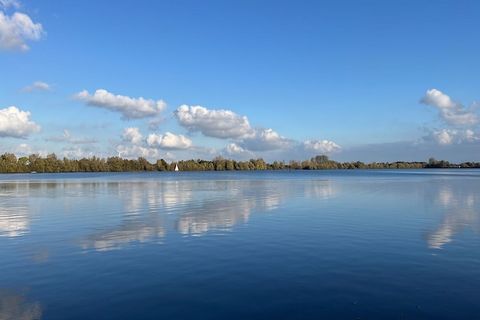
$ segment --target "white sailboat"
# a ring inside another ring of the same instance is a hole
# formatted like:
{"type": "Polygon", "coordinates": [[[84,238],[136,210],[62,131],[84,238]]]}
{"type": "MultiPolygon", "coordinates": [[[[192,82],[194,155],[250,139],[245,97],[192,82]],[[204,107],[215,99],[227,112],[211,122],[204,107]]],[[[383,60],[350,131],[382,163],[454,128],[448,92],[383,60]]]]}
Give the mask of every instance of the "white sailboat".
{"type": "Polygon", "coordinates": [[[176,164],[174,171],[177,171],[175,172],[179,171],[178,164],[176,164]]]}

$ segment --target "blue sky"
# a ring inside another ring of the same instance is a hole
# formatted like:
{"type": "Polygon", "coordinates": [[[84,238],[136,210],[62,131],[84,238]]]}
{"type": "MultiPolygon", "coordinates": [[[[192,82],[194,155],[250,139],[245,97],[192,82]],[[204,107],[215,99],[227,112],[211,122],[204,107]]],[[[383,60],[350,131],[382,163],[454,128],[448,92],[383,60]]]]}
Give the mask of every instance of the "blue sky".
{"type": "Polygon", "coordinates": [[[371,161],[424,160],[430,156],[456,161],[480,160],[479,100],[479,59],[480,3],[473,1],[211,1],[56,1],[0,0],[0,68],[2,76],[0,92],[0,152],[39,153],[55,152],[59,156],[80,157],[93,155],[177,159],[222,156],[239,159],[261,157],[270,160],[302,159],[318,154],[327,154],[334,159],[371,161]]]}

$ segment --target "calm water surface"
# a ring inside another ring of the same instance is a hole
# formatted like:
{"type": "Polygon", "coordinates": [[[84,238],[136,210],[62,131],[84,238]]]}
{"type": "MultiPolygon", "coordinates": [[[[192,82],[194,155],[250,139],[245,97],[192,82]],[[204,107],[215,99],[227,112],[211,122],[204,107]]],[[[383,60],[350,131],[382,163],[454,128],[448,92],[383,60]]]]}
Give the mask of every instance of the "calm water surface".
{"type": "Polygon", "coordinates": [[[0,319],[334,319],[480,319],[480,170],[432,170],[398,171],[245,172],[227,173],[58,174],[0,175],[0,319]]]}

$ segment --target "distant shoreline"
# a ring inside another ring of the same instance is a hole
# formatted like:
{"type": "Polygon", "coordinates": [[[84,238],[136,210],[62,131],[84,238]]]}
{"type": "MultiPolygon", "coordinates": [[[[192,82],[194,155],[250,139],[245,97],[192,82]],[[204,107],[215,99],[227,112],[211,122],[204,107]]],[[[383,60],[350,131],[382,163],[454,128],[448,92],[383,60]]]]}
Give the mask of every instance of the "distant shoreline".
{"type": "Polygon", "coordinates": [[[0,176],[7,175],[33,175],[56,174],[82,174],[103,173],[108,174],[131,173],[179,173],[177,174],[186,173],[199,173],[203,172],[207,173],[220,172],[230,173],[237,172],[266,172],[299,172],[332,171],[379,171],[383,170],[390,171],[405,171],[410,170],[415,171],[426,170],[430,171],[439,170],[439,171],[446,170],[453,170],[458,171],[475,169],[480,171],[480,167],[474,167],[468,168],[462,167],[460,168],[454,167],[448,168],[374,168],[364,168],[342,169],[288,169],[276,170],[272,169],[258,170],[186,170],[177,172],[168,170],[169,171],[162,171],[154,170],[148,171],[144,170],[138,171],[73,171],[43,172],[0,172],[0,176]]]}
{"type": "Polygon", "coordinates": [[[133,159],[124,159],[119,157],[70,159],[66,158],[60,159],[53,153],[44,157],[35,154],[18,158],[14,154],[6,153],[0,156],[0,173],[65,173],[88,172],[136,172],[175,171],[176,166],[181,171],[257,171],[268,170],[277,171],[316,170],[347,170],[380,169],[430,169],[434,168],[451,169],[465,169],[480,168],[480,162],[464,162],[456,164],[443,160],[438,160],[431,158],[426,162],[408,162],[404,161],[388,162],[375,162],[365,163],[360,161],[348,162],[338,162],[330,159],[324,155],[319,155],[308,160],[298,161],[293,160],[288,162],[278,161],[268,163],[261,159],[252,159],[244,161],[239,161],[218,157],[212,160],[185,160],[168,162],[163,159],[159,159],[154,164],[143,158],[133,159]]]}

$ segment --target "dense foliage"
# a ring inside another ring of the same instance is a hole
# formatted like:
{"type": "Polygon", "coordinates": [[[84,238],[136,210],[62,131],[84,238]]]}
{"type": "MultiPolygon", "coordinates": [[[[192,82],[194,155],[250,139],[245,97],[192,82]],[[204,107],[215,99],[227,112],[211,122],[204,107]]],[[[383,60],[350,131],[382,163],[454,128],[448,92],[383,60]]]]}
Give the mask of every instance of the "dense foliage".
{"type": "Polygon", "coordinates": [[[291,161],[287,163],[280,161],[276,161],[267,164],[263,159],[252,159],[248,161],[237,161],[218,157],[212,160],[188,160],[169,163],[162,159],[152,163],[143,158],[139,158],[135,160],[125,159],[118,157],[110,157],[106,159],[96,157],[79,159],[58,159],[54,153],[44,157],[35,154],[27,157],[17,158],[14,154],[6,153],[0,156],[0,173],[59,172],[114,172],[137,171],[173,171],[176,165],[183,171],[213,171],[236,170],[308,170],[331,169],[388,169],[437,168],[480,168],[480,162],[467,162],[459,164],[451,164],[447,161],[438,161],[432,158],[427,162],[375,162],[371,163],[355,162],[336,162],[323,155],[317,156],[309,160],[301,161],[291,161]]]}

